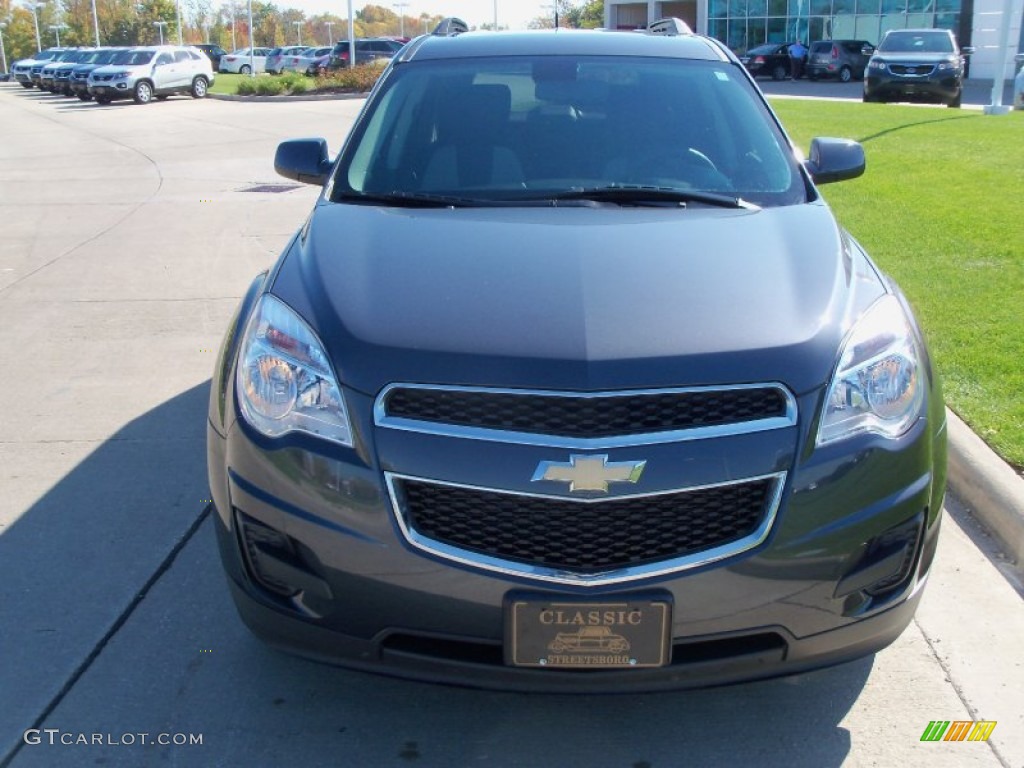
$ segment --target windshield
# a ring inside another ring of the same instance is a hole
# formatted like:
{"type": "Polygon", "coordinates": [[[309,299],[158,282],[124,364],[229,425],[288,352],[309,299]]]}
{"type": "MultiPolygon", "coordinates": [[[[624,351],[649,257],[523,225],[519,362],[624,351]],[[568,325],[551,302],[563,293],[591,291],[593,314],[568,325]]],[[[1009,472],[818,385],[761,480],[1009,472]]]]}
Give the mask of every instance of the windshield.
{"type": "Polygon", "coordinates": [[[393,69],[348,142],[333,181],[332,200],[354,200],[361,196],[523,201],[588,197],[579,193],[597,189],[596,200],[623,199],[623,189],[648,189],[682,193],[703,192],[768,206],[803,202],[807,197],[796,163],[766,108],[743,76],[729,63],[631,57],[557,57],[545,56],[447,60],[409,63],[393,69]]]}
{"type": "Polygon", "coordinates": [[[954,53],[953,43],[949,35],[942,33],[917,33],[905,31],[889,32],[879,46],[877,50],[887,53],[895,52],[946,53],[950,54],[954,53]]]}

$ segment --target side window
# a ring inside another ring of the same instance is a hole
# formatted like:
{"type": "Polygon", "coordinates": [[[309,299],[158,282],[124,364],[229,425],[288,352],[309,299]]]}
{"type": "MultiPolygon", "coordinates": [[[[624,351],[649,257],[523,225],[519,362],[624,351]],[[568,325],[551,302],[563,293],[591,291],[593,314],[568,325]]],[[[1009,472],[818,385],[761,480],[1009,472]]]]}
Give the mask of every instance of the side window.
{"type": "Polygon", "coordinates": [[[170,53],[161,53],[155,62],[156,66],[161,66],[173,63],[174,59],[170,53]]]}
{"type": "Polygon", "coordinates": [[[188,54],[189,57],[194,60],[201,60],[201,55],[193,51],[189,51],[188,54]]]}
{"type": "Polygon", "coordinates": [[[183,50],[179,50],[174,52],[174,60],[177,62],[187,62],[189,59],[189,55],[187,51],[183,50]]]}

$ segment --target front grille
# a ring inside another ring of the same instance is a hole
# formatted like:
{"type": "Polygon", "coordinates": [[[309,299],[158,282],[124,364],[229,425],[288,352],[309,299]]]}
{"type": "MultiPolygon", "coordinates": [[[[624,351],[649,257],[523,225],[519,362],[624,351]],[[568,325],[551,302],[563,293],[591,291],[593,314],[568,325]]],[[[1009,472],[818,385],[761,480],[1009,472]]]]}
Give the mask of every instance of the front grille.
{"type": "Polygon", "coordinates": [[[760,386],[578,395],[569,393],[510,392],[470,389],[397,386],[388,391],[383,400],[384,419],[399,419],[460,427],[554,436],[578,439],[595,439],[737,425],[769,419],[785,418],[790,411],[786,392],[776,385],[760,386]]]}
{"type": "Polygon", "coordinates": [[[396,501],[405,529],[420,538],[496,560],[584,575],[676,560],[752,538],[773,513],[779,477],[765,477],[741,482],[650,496],[616,498],[590,503],[547,497],[538,497],[434,483],[413,479],[393,479],[396,501]]]}
{"type": "Polygon", "coordinates": [[[911,65],[891,64],[889,68],[893,74],[922,76],[929,75],[934,71],[934,65],[911,65]]]}

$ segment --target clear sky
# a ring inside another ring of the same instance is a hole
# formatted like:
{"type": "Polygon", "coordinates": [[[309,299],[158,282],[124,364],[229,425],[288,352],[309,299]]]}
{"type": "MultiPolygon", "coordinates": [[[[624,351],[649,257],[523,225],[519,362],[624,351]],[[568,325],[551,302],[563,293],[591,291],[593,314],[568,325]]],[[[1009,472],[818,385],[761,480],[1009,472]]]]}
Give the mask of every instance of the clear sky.
{"type": "MultiPolygon", "coordinates": [[[[404,13],[407,17],[417,17],[424,12],[430,15],[455,16],[461,18],[472,26],[493,23],[495,4],[493,0],[400,0],[405,4],[404,13]]],[[[551,0],[497,0],[498,26],[524,30],[528,22],[536,17],[550,13],[551,0]]],[[[275,4],[282,9],[290,7],[305,11],[308,16],[328,12],[347,19],[347,0],[276,0],[275,4]]],[[[369,2],[399,12],[391,0],[352,0],[353,10],[357,12],[369,2]]]]}

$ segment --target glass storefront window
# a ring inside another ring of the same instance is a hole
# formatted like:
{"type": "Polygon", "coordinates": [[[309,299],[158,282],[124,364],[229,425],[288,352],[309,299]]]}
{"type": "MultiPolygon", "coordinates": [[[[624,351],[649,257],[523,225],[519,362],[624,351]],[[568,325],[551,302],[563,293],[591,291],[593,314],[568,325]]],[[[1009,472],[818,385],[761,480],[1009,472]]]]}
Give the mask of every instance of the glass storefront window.
{"type": "Polygon", "coordinates": [[[866,15],[873,14],[877,15],[880,11],[880,0],[857,0],[857,15],[866,15]]]}
{"type": "Polygon", "coordinates": [[[786,19],[784,18],[771,18],[767,19],[766,30],[766,42],[776,42],[781,43],[786,41],[787,34],[786,29],[786,19]]]}
{"type": "Polygon", "coordinates": [[[959,32],[960,17],[960,13],[938,13],[935,17],[935,27],[939,28],[952,30],[955,34],[959,32]]]}
{"type": "Polygon", "coordinates": [[[748,22],[748,34],[747,39],[748,49],[766,42],[766,27],[764,18],[751,18],[748,22]]]}
{"type": "Polygon", "coordinates": [[[787,12],[787,4],[786,0],[768,0],[769,16],[785,16],[787,12]]]}
{"type": "Polygon", "coordinates": [[[882,0],[882,14],[902,14],[906,12],[906,6],[907,0],[882,0]]]}
{"type": "Polygon", "coordinates": [[[728,0],[709,0],[709,16],[713,18],[722,17],[726,17],[728,14],[728,0]]]}

